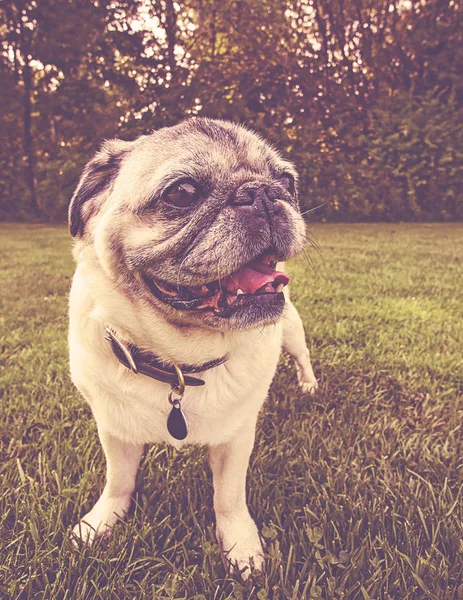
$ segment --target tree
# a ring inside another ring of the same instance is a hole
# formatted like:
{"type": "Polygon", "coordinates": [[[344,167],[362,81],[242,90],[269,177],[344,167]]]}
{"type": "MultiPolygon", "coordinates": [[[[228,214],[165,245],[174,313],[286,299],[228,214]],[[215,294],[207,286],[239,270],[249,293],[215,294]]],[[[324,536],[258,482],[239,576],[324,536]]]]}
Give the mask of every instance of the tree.
{"type": "Polygon", "coordinates": [[[13,0],[0,6],[2,41],[0,71],[2,78],[2,129],[0,141],[2,216],[29,215],[41,210],[47,218],[61,218],[82,166],[104,137],[132,137],[196,114],[233,119],[253,126],[295,160],[301,174],[302,202],[306,211],[323,204],[322,215],[327,218],[453,218],[461,214],[458,187],[461,183],[459,127],[462,105],[462,7],[451,0],[284,0],[153,0],[13,0]],[[414,143],[405,143],[401,131],[415,131],[414,143]],[[431,144],[446,149],[441,154],[431,144]]]}
{"type": "Polygon", "coordinates": [[[6,3],[4,7],[4,16],[7,33],[5,48],[9,53],[13,69],[12,70],[16,81],[21,83],[22,93],[23,127],[23,144],[25,163],[25,178],[29,192],[29,209],[32,217],[38,217],[40,212],[37,202],[35,179],[35,156],[33,144],[32,121],[33,81],[32,65],[34,40],[36,26],[35,15],[36,3],[23,0],[18,0],[14,2],[6,3]]]}

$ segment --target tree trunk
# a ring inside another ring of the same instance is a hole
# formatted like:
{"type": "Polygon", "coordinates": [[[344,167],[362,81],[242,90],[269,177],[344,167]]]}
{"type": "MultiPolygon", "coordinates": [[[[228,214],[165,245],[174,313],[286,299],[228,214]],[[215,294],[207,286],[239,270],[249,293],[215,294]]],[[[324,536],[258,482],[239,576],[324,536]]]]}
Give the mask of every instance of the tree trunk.
{"type": "Polygon", "coordinates": [[[176,67],[175,50],[177,34],[177,16],[174,5],[173,0],[166,0],[166,7],[165,26],[168,49],[168,62],[172,76],[173,83],[175,83],[176,67]]]}
{"type": "Polygon", "coordinates": [[[35,159],[33,147],[32,128],[32,109],[31,111],[33,88],[32,75],[30,63],[31,58],[30,53],[30,48],[25,30],[19,14],[17,21],[19,28],[19,46],[18,50],[22,57],[22,78],[24,87],[23,100],[23,146],[26,163],[25,176],[27,185],[30,193],[29,204],[29,208],[31,216],[36,218],[40,216],[40,210],[37,201],[34,170],[35,168],[35,159]]]}
{"type": "Polygon", "coordinates": [[[23,105],[24,137],[23,141],[26,160],[26,181],[30,194],[30,208],[31,216],[36,217],[40,217],[40,210],[38,206],[36,193],[34,169],[35,165],[33,146],[32,131],[31,103],[32,93],[32,77],[30,64],[28,55],[24,54],[23,78],[24,88],[23,105]]]}
{"type": "Polygon", "coordinates": [[[8,28],[12,36],[12,43],[14,58],[14,71],[18,83],[21,79],[24,87],[23,98],[23,146],[24,156],[26,160],[25,175],[26,183],[30,193],[29,204],[29,211],[32,217],[40,217],[40,210],[37,201],[34,170],[35,166],[35,160],[33,148],[32,129],[32,118],[31,111],[33,88],[31,67],[30,64],[30,44],[25,31],[21,11],[26,9],[21,2],[17,7],[12,3],[7,3],[5,9],[8,22],[8,28]]]}

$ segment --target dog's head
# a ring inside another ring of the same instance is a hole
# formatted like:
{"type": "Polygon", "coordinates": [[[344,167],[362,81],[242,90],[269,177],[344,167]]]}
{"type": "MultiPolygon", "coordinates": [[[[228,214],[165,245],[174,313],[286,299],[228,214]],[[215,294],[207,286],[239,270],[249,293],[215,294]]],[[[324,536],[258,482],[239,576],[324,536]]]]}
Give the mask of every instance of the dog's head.
{"type": "Polygon", "coordinates": [[[305,226],[299,210],[297,196],[297,175],[293,166],[259,136],[243,127],[223,121],[195,118],[139,138],[132,142],[108,141],[86,167],[70,204],[69,217],[71,234],[84,246],[93,245],[102,268],[127,294],[142,301],[147,308],[164,314],[170,321],[194,323],[221,329],[244,328],[276,321],[282,314],[285,300],[282,290],[289,280],[286,274],[275,270],[276,263],[288,259],[302,250],[306,239],[305,226]]]}

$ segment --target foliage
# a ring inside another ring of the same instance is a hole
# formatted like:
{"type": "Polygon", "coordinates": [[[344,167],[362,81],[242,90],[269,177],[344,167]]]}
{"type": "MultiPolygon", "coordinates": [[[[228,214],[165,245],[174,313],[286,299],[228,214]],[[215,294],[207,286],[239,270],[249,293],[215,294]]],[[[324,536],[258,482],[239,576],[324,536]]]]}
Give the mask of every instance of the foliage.
{"type": "Polygon", "coordinates": [[[399,92],[379,101],[371,113],[368,132],[355,138],[349,136],[349,153],[336,163],[329,154],[323,161],[307,154],[302,159],[310,164],[307,175],[303,168],[311,200],[310,206],[326,204],[323,210],[327,218],[339,220],[450,220],[463,218],[463,108],[459,106],[453,97],[443,98],[441,93],[430,91],[419,97],[410,92],[399,92]]]}
{"type": "Polygon", "coordinates": [[[462,526],[462,364],[463,322],[461,298],[454,292],[462,280],[463,228],[460,224],[426,225],[383,224],[319,225],[313,228],[323,258],[314,271],[301,259],[291,262],[292,296],[305,324],[321,391],[314,397],[300,395],[293,366],[284,356],[259,422],[256,443],[249,471],[248,500],[267,545],[267,572],[244,583],[226,575],[213,530],[212,487],[205,449],[190,447],[179,452],[162,445],[149,447],[142,462],[131,516],[116,527],[112,537],[89,548],[73,549],[70,539],[71,527],[97,498],[104,482],[105,464],[90,410],[69,381],[67,353],[67,296],[73,268],[69,234],[64,227],[3,225],[0,230],[3,253],[0,272],[2,286],[1,311],[9,318],[0,322],[2,340],[0,382],[2,397],[0,527],[0,597],[13,600],[174,599],[202,600],[343,598],[347,600],[374,598],[451,600],[463,595],[462,526]]]}
{"type": "Polygon", "coordinates": [[[47,219],[62,219],[80,170],[104,138],[118,136],[128,139],[194,114],[232,119],[250,124],[293,158],[300,170],[303,207],[308,210],[323,205],[316,214],[326,219],[461,219],[461,136],[463,36],[463,6],[451,0],[402,1],[340,0],[184,0],[128,1],[12,0],[0,7],[0,29],[3,39],[0,56],[2,114],[0,140],[0,218],[26,217],[39,211],[47,219]]]}
{"type": "Polygon", "coordinates": [[[393,218],[398,218],[402,215],[409,219],[463,219],[463,108],[458,107],[453,96],[444,99],[442,93],[428,92],[420,97],[408,93],[392,97],[387,104],[381,104],[373,114],[373,124],[371,130],[375,134],[368,140],[369,160],[360,170],[365,182],[373,172],[377,192],[373,197],[371,209],[375,217],[384,215],[393,218]]]}

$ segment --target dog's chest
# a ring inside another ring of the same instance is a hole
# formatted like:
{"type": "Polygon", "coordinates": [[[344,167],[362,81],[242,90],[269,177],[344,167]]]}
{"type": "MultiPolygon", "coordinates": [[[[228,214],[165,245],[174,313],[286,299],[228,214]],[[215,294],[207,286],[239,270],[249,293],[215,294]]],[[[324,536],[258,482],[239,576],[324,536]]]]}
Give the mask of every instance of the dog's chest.
{"type": "Polygon", "coordinates": [[[224,442],[231,438],[247,420],[255,417],[265,399],[276,369],[281,347],[281,325],[275,325],[260,332],[254,331],[244,336],[239,345],[233,348],[226,363],[200,374],[205,383],[203,387],[187,387],[181,404],[188,426],[188,437],[182,442],[173,439],[167,431],[167,420],[172,407],[168,400],[170,385],[156,381],[142,375],[135,375],[113,360],[101,362],[97,378],[89,392],[92,407],[98,422],[116,436],[136,443],[167,442],[178,447],[186,443],[216,444],[224,442]]]}

